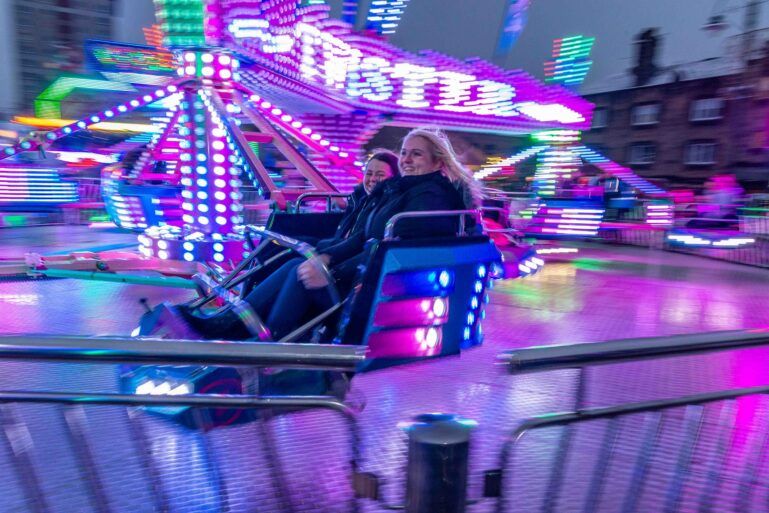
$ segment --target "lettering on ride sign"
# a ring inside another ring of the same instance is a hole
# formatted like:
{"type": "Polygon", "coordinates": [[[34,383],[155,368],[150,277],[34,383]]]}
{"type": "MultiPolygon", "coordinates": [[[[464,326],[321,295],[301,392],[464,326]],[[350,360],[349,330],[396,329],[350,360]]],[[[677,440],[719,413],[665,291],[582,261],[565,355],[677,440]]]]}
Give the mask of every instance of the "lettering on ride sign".
{"type": "Polygon", "coordinates": [[[381,44],[358,48],[328,32],[301,21],[290,27],[282,27],[283,33],[274,34],[267,19],[241,19],[232,20],[227,29],[237,39],[242,40],[245,47],[268,56],[274,63],[296,72],[306,81],[341,91],[349,97],[373,103],[383,103],[408,109],[428,109],[450,113],[500,117],[505,118],[523,116],[542,122],[557,122],[566,124],[585,123],[585,118],[579,112],[559,103],[540,103],[528,80],[523,80],[521,89],[510,83],[480,78],[475,75],[441,67],[420,65],[405,60],[406,55],[371,55],[370,52],[386,53],[381,44]]]}

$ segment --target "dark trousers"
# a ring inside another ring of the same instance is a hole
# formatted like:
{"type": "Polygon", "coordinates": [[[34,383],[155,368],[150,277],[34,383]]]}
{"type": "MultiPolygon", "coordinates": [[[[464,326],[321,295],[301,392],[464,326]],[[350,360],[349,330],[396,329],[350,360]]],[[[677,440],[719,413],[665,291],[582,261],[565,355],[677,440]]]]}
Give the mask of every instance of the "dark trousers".
{"type": "Polygon", "coordinates": [[[333,306],[327,289],[308,290],[297,278],[297,268],[305,259],[296,258],[287,262],[265,279],[248,294],[245,299],[262,319],[273,334],[273,339],[278,340],[300,326],[308,314],[321,312],[333,306]]]}

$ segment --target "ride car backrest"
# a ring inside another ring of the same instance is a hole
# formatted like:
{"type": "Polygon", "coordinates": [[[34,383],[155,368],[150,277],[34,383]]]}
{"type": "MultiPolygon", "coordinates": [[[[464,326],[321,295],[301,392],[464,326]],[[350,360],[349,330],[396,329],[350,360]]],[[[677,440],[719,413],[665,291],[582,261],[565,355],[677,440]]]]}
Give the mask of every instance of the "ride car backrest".
{"type": "Polygon", "coordinates": [[[482,322],[487,287],[490,279],[492,265],[501,261],[500,253],[486,235],[468,237],[386,241],[380,242],[373,248],[360,282],[348,307],[342,314],[338,339],[341,343],[366,345],[369,349],[367,360],[359,366],[359,371],[372,370],[426,358],[459,354],[460,350],[482,343],[482,322]]]}

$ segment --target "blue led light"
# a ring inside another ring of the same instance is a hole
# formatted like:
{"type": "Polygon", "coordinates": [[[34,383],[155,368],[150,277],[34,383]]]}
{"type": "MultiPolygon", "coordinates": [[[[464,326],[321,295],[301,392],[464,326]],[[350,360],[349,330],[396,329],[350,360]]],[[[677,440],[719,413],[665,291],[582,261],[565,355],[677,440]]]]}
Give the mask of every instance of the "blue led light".
{"type": "Polygon", "coordinates": [[[470,340],[471,335],[471,331],[470,327],[465,327],[464,330],[463,337],[465,341],[470,340]]]}
{"type": "Polygon", "coordinates": [[[477,270],[477,274],[479,278],[484,278],[486,275],[487,270],[485,265],[479,265],[478,269],[477,270]]]}
{"type": "Polygon", "coordinates": [[[454,275],[452,271],[446,270],[424,270],[420,271],[410,271],[406,272],[390,273],[386,275],[382,283],[381,292],[384,296],[392,296],[415,295],[426,296],[435,295],[443,293],[451,293],[454,285],[454,275]]]}
{"type": "Polygon", "coordinates": [[[478,299],[476,296],[473,296],[471,300],[470,305],[472,309],[476,309],[477,308],[479,304],[478,299]]]}
{"type": "Polygon", "coordinates": [[[468,325],[472,325],[475,321],[475,316],[473,312],[469,312],[467,316],[467,323],[468,325]]]}
{"type": "Polygon", "coordinates": [[[483,290],[483,282],[479,280],[477,282],[476,280],[474,287],[475,293],[480,294],[483,290]]]}

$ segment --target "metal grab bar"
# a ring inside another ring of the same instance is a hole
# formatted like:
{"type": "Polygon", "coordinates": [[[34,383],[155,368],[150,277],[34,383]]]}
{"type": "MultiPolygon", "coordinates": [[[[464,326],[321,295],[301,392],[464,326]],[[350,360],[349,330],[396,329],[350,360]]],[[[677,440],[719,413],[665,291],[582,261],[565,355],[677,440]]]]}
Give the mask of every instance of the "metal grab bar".
{"type": "Polygon", "coordinates": [[[326,198],[326,210],[329,211],[331,210],[332,198],[349,198],[350,194],[339,193],[331,192],[312,192],[308,193],[304,193],[299,196],[296,201],[295,208],[298,213],[300,208],[303,201],[308,198],[326,198]]]}
{"type": "MultiPolygon", "coordinates": [[[[648,468],[661,438],[662,416],[667,410],[683,407],[688,407],[684,420],[689,430],[689,435],[681,445],[677,461],[676,472],[665,496],[666,507],[657,509],[668,511],[677,511],[672,505],[678,504],[681,494],[680,484],[687,474],[692,462],[692,454],[700,438],[699,424],[703,421],[703,412],[692,412],[689,408],[724,401],[731,401],[748,396],[769,394],[769,385],[691,395],[672,399],[645,401],[536,416],[519,422],[502,447],[500,469],[505,469],[515,454],[518,442],[530,431],[557,426],[564,426],[559,445],[559,451],[551,471],[549,487],[547,494],[545,511],[551,511],[566,483],[562,469],[567,465],[566,457],[574,437],[573,430],[577,424],[607,419],[611,422],[605,432],[599,458],[592,471],[592,477],[584,511],[596,511],[595,505],[600,501],[605,486],[606,470],[616,457],[612,448],[621,429],[619,421],[630,414],[657,413],[656,417],[647,418],[640,449],[633,468],[633,476],[623,500],[623,511],[635,511],[648,475],[648,468]]],[[[514,481],[516,473],[500,471],[494,476],[499,493],[495,513],[507,512],[503,481],[514,481]]],[[[701,497],[700,503],[707,502],[708,494],[720,488],[718,468],[719,459],[715,459],[710,465],[710,490],[706,489],[701,497]]],[[[747,467],[745,479],[741,486],[742,490],[755,484],[758,475],[747,467]]],[[[742,492],[738,499],[741,505],[735,511],[748,511],[748,494],[742,492]]],[[[722,435],[721,446],[726,447],[725,442],[729,438],[722,435]]],[[[760,454],[755,465],[760,464],[760,454]]],[[[725,460],[722,453],[722,466],[725,460]]]]}
{"type": "Polygon", "coordinates": [[[626,339],[595,343],[586,343],[569,345],[541,346],[505,352],[498,356],[498,360],[508,366],[511,373],[519,373],[536,372],[625,362],[664,357],[752,347],[769,343],[769,328],[760,329],[705,333],[664,337],[626,339]]]}
{"type": "Polygon", "coordinates": [[[0,336],[0,359],[82,362],[166,364],[271,367],[292,368],[318,368],[346,371],[354,370],[356,364],[365,360],[365,348],[345,345],[259,343],[255,342],[209,342],[174,340],[138,339],[127,337],[94,338],[40,335],[36,336],[0,336]]]}
{"type": "Polygon", "coordinates": [[[293,250],[303,257],[308,261],[324,276],[328,283],[325,287],[329,294],[332,304],[336,305],[341,302],[341,297],[337,288],[335,280],[329,268],[320,258],[314,247],[309,244],[263,228],[255,226],[247,226],[248,234],[254,233],[268,239],[273,240],[283,246],[293,250]]]}
{"type": "Polygon", "coordinates": [[[247,234],[254,234],[266,239],[274,240],[283,246],[295,250],[298,254],[303,254],[305,251],[314,249],[310,245],[306,243],[260,226],[250,225],[245,227],[247,234]]]}
{"type": "Polygon", "coordinates": [[[268,396],[192,394],[171,396],[167,395],[141,395],[102,393],[79,393],[23,391],[0,391],[0,402],[73,404],[141,406],[178,406],[246,409],[255,408],[324,408],[338,411],[351,419],[357,415],[354,409],[340,401],[328,396],[268,396]]]}
{"type": "Polygon", "coordinates": [[[508,439],[513,442],[519,440],[525,432],[549,426],[559,426],[577,422],[609,418],[638,413],[652,412],[664,409],[703,404],[725,400],[736,399],[747,395],[769,394],[769,385],[760,386],[714,392],[685,396],[671,399],[646,401],[622,404],[614,406],[600,407],[550,414],[529,418],[519,423],[508,439]]]}
{"type": "Polygon", "coordinates": [[[481,214],[479,210],[441,210],[437,211],[411,211],[398,213],[389,219],[385,227],[384,240],[394,239],[394,229],[397,223],[403,219],[412,218],[444,217],[455,216],[459,217],[459,227],[457,235],[462,236],[465,231],[465,216],[470,215],[474,216],[476,222],[479,226],[481,223],[481,214]]]}

